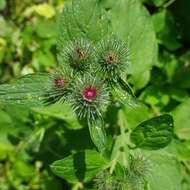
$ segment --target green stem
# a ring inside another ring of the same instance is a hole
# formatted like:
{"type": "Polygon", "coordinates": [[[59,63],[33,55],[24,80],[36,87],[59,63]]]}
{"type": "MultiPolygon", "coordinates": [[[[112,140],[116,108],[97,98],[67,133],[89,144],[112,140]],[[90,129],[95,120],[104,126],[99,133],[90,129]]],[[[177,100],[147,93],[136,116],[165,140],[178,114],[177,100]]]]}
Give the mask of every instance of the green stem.
{"type": "Polygon", "coordinates": [[[176,1],[177,0],[172,0],[168,1],[167,3],[165,3],[163,7],[166,8],[168,7],[176,1]]]}

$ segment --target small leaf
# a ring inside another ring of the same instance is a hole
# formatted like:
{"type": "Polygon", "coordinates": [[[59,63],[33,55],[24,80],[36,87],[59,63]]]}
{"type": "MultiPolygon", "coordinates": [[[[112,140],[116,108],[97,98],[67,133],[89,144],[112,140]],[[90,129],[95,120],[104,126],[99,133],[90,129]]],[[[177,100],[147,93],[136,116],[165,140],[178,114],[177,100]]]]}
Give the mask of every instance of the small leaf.
{"type": "Polygon", "coordinates": [[[52,171],[58,176],[64,179],[65,179],[71,183],[75,183],[79,181],[84,181],[84,182],[88,181],[94,177],[95,175],[106,167],[108,163],[107,162],[99,153],[93,150],[87,150],[84,152],[79,152],[69,156],[61,160],[55,161],[51,166],[52,171]]]}
{"type": "Polygon", "coordinates": [[[159,116],[143,122],[135,128],[132,132],[130,137],[132,142],[139,148],[156,150],[157,149],[163,148],[168,145],[171,141],[173,136],[173,119],[170,115],[166,114],[159,116]]]}
{"type": "Polygon", "coordinates": [[[132,93],[131,89],[130,88],[130,93],[127,91],[129,91],[127,88],[127,90],[122,89],[120,85],[115,85],[113,86],[112,87],[112,91],[111,91],[113,98],[117,101],[122,105],[127,105],[132,108],[134,108],[138,107],[138,103],[136,99],[132,93]]]}
{"type": "Polygon", "coordinates": [[[104,122],[100,120],[98,120],[96,121],[92,123],[92,122],[88,124],[89,128],[90,135],[93,142],[100,152],[103,153],[105,151],[107,142],[107,138],[106,133],[104,127],[104,122]]]}

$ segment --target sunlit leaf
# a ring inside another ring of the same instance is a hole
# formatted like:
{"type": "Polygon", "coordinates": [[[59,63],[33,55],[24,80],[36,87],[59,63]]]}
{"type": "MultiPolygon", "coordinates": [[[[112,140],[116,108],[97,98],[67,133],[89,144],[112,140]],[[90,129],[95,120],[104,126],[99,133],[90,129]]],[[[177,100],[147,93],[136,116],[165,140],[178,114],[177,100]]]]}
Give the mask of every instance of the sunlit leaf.
{"type": "Polygon", "coordinates": [[[80,152],[69,156],[61,160],[55,161],[51,166],[52,171],[58,176],[69,181],[71,183],[75,183],[79,181],[83,181],[85,182],[91,180],[95,175],[106,167],[108,163],[107,162],[98,152],[91,150],[87,150],[84,152],[80,152]]]}
{"type": "Polygon", "coordinates": [[[51,84],[49,80],[49,75],[47,74],[30,74],[23,77],[22,77],[15,82],[11,84],[6,84],[0,85],[0,103],[11,104],[21,104],[29,106],[29,105],[34,106],[38,106],[42,105],[43,101],[44,94],[51,84]]]}

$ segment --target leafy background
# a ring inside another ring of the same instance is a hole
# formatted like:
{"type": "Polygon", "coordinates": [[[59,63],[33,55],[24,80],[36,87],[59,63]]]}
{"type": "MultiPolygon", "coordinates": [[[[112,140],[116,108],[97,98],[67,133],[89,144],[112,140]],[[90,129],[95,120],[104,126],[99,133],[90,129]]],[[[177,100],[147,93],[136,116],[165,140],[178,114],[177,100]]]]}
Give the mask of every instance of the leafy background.
{"type": "MultiPolygon", "coordinates": [[[[183,0],[100,0],[100,4],[109,12],[108,17],[111,21],[114,32],[123,39],[128,41],[131,48],[131,64],[128,79],[141,103],[140,107],[132,109],[126,105],[119,113],[111,106],[106,117],[106,125],[115,136],[118,131],[118,126],[122,124],[125,128],[132,129],[142,121],[165,112],[170,112],[174,116],[176,138],[167,148],[157,153],[146,153],[152,155],[151,159],[158,163],[153,168],[159,181],[150,178],[152,190],[190,190],[190,100],[189,96],[190,90],[190,13],[190,0],[183,0]],[[171,155],[178,160],[171,158],[171,155]]],[[[80,125],[68,105],[52,106],[45,108],[30,108],[0,104],[0,190],[53,190],[71,189],[68,183],[52,174],[49,165],[54,161],[63,158],[73,152],[86,149],[94,149],[87,129],[80,125]]],[[[47,1],[39,0],[16,0],[12,1],[0,0],[0,83],[13,81],[19,76],[39,71],[53,71],[56,66],[56,51],[57,29],[56,20],[64,5],[64,0],[51,0],[47,1]]],[[[95,39],[93,31],[89,31],[89,38],[95,39]]],[[[67,19],[62,27],[68,27],[70,23],[67,19]]],[[[76,183],[73,189],[80,189],[80,183],[76,183]]],[[[85,188],[91,189],[88,183],[85,188]]],[[[85,15],[81,14],[81,18],[85,18],[85,15]]],[[[121,139],[119,144],[125,143],[121,139]]]]}

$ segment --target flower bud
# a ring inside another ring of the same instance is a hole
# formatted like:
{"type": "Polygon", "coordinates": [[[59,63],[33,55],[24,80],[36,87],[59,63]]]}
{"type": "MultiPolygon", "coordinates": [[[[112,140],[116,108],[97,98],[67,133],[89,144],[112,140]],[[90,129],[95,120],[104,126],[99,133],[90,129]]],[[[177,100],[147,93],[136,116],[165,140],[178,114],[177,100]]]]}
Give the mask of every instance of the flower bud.
{"type": "Polygon", "coordinates": [[[101,72],[105,79],[109,81],[110,82],[117,82],[117,81],[121,74],[126,72],[126,69],[128,65],[129,61],[129,50],[126,44],[114,37],[110,38],[109,38],[102,41],[98,44],[97,49],[96,55],[97,61],[100,66],[99,71],[101,72]]]}
{"type": "Polygon", "coordinates": [[[83,74],[88,71],[89,71],[91,67],[94,62],[94,48],[90,42],[88,40],[84,39],[76,39],[76,40],[69,42],[63,50],[62,55],[65,63],[72,68],[74,72],[83,74]]]}

